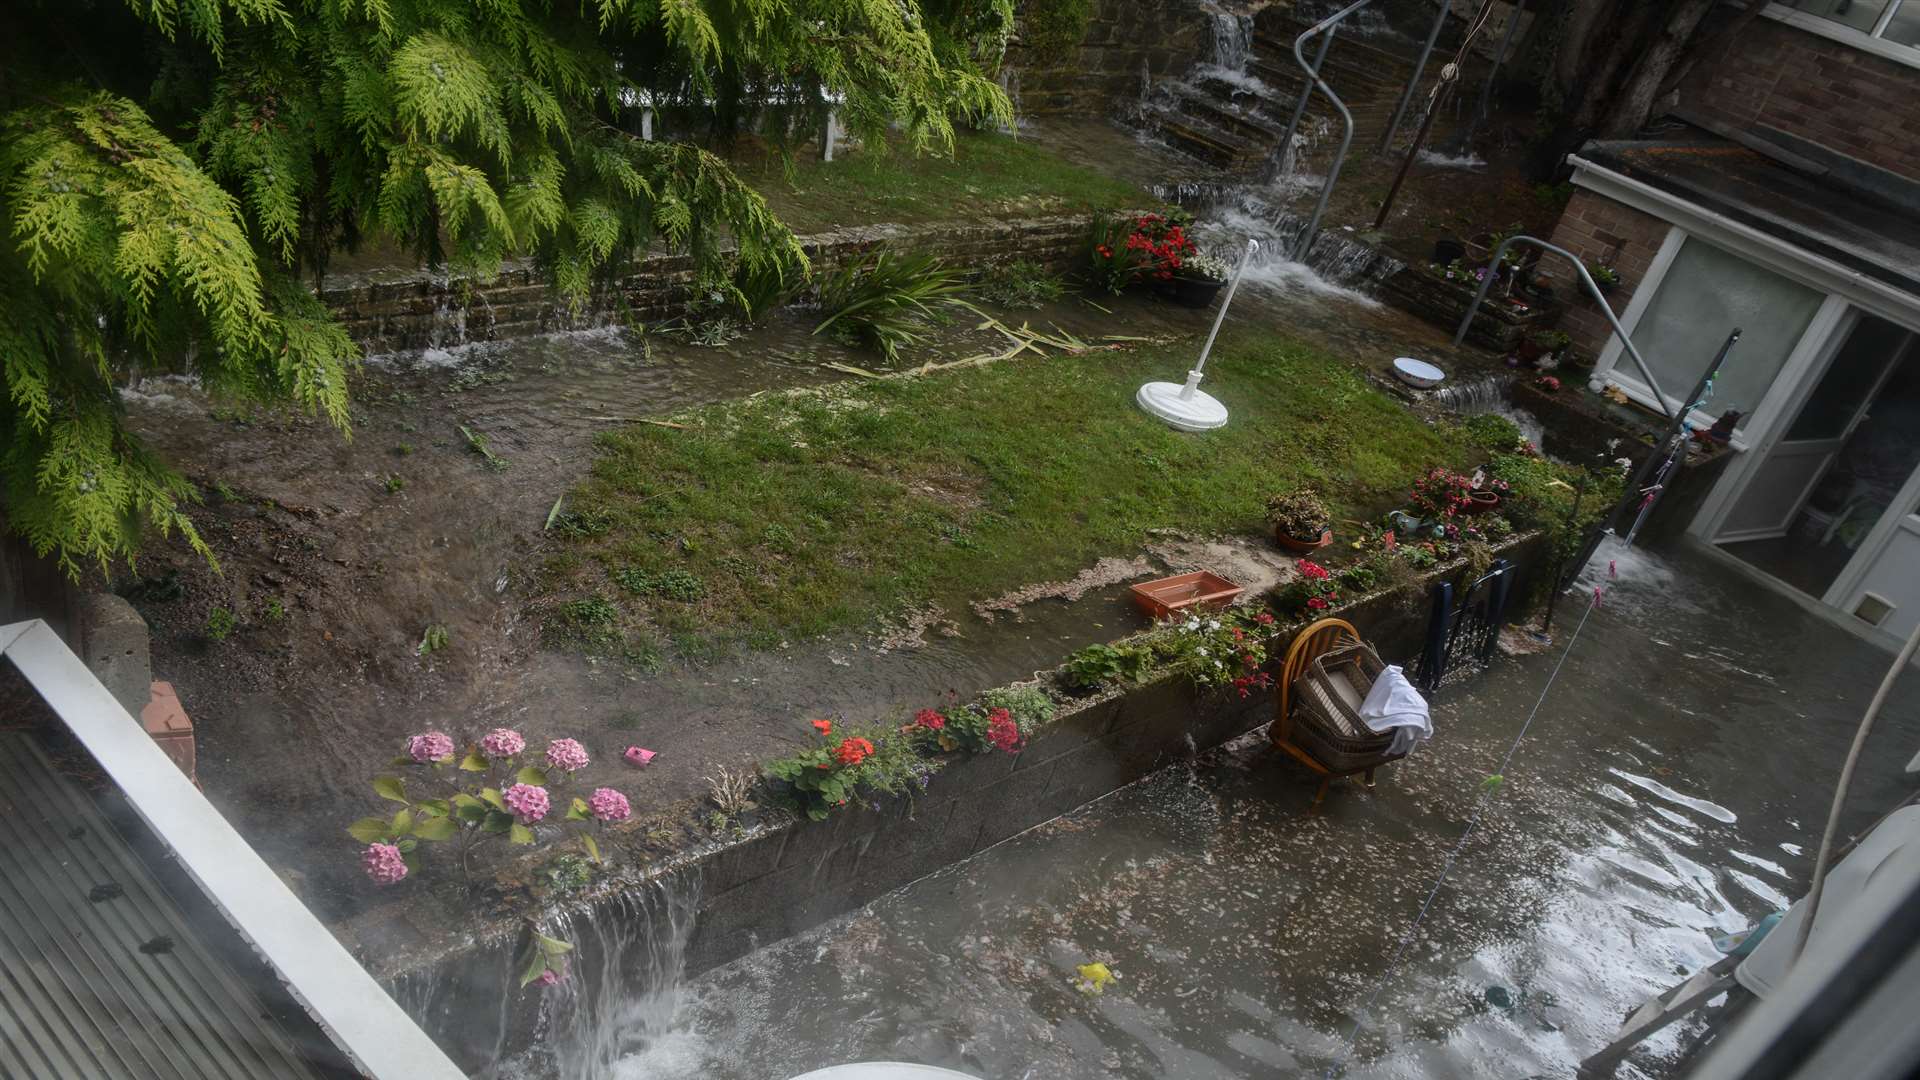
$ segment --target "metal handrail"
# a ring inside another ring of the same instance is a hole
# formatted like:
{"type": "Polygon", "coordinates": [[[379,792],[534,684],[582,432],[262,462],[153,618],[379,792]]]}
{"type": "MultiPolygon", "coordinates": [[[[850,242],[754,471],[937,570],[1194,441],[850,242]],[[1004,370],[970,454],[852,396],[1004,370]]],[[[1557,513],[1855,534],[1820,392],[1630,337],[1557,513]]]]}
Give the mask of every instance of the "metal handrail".
{"type": "Polygon", "coordinates": [[[359,1070],[378,1080],[461,1080],[464,1075],[302,903],[47,624],[39,619],[0,626],[0,657],[7,658],[88,751],[142,819],[235,929],[271,964],[293,994],[359,1070]]]}
{"type": "Polygon", "coordinates": [[[1676,416],[1646,362],[1615,315],[1605,297],[1579,257],[1567,250],[1530,236],[1518,235],[1507,239],[1496,249],[1482,277],[1474,298],[1452,340],[1453,347],[1459,347],[1464,341],[1472,322],[1495,279],[1502,258],[1514,244],[1524,243],[1567,259],[1578,274],[1635,364],[1663,414],[1670,420],[1676,416]]]}
{"type": "Polygon", "coordinates": [[[1398,99],[1387,129],[1380,142],[1378,151],[1383,154],[1390,150],[1394,138],[1417,91],[1446,20],[1451,13],[1451,0],[1438,0],[1436,17],[1431,26],[1408,82],[1398,99]]]}
{"type": "MultiPolygon", "coordinates": [[[[1304,262],[1329,202],[1331,193],[1352,144],[1355,126],[1350,110],[1321,76],[1318,68],[1307,63],[1303,48],[1307,40],[1323,32],[1329,32],[1349,15],[1373,1],[1357,0],[1351,4],[1306,30],[1295,39],[1293,50],[1296,60],[1309,79],[1309,89],[1318,88],[1334,105],[1343,122],[1343,134],[1340,149],[1329,169],[1314,210],[1291,256],[1295,262],[1304,262]]],[[[1319,56],[1324,60],[1325,47],[1319,56]]]]}

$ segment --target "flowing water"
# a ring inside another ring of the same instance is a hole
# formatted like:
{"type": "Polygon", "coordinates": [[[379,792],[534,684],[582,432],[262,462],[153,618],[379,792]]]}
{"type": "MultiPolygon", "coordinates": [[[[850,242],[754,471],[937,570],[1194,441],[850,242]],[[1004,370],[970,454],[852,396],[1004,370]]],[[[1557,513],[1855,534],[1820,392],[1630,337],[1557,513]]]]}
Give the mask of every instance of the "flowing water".
{"type": "Polygon", "coordinates": [[[1525,439],[1546,453],[1544,426],[1531,412],[1512,403],[1511,396],[1512,375],[1490,375],[1436,388],[1431,392],[1430,399],[1450,411],[1466,416],[1492,414],[1503,416],[1515,424],[1525,439]]]}
{"type": "MultiPolygon", "coordinates": [[[[1306,814],[1313,779],[1254,738],[1151,778],[818,928],[700,976],[684,987],[677,1013],[610,1068],[577,1075],[655,1080],[778,1080],[835,1062],[884,1059],[929,1062],[988,1078],[1561,1077],[1604,1042],[1629,1006],[1716,958],[1709,936],[1746,927],[1802,891],[1834,773],[1887,655],[1696,557],[1678,561],[1616,546],[1601,551],[1580,589],[1604,588],[1600,606],[1564,602],[1551,651],[1507,660],[1435,703],[1436,741],[1384,774],[1376,790],[1337,786],[1321,815],[1306,814]],[[1387,965],[1503,754],[1544,689],[1544,707],[1400,965],[1387,965]],[[1118,979],[1096,995],[1080,988],[1079,965],[1103,962],[1118,979]],[[1577,626],[1578,638],[1556,683],[1546,684],[1577,626]]],[[[1898,771],[1920,735],[1920,699],[1897,695],[1844,825],[1858,829],[1908,790],[1898,771]]],[[[1687,1022],[1656,1035],[1619,1076],[1666,1076],[1703,1026],[1687,1022]]]]}

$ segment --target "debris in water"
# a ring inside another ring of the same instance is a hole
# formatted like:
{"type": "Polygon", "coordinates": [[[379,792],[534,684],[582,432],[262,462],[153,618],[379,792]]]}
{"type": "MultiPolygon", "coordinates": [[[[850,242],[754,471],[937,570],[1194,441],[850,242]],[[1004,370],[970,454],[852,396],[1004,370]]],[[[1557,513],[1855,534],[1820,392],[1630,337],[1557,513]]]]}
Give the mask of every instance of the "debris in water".
{"type": "Polygon", "coordinates": [[[1118,976],[1111,972],[1105,964],[1099,961],[1077,966],[1077,971],[1081,979],[1080,988],[1083,993],[1095,996],[1101,995],[1110,983],[1117,981],[1118,976]]]}
{"type": "Polygon", "coordinates": [[[1485,1000],[1491,1005],[1502,1010],[1510,1010],[1515,1004],[1512,992],[1501,986],[1495,985],[1487,988],[1484,993],[1485,1000]]]}

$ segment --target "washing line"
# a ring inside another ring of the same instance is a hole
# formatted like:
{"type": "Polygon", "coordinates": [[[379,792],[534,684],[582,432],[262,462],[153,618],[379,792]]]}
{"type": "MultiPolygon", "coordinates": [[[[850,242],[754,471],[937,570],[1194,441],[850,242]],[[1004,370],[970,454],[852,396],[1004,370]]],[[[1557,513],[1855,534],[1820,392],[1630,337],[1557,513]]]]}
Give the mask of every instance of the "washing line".
{"type": "MultiPolygon", "coordinates": [[[[1484,812],[1501,784],[1521,742],[1529,731],[1594,610],[1601,606],[1604,588],[1595,585],[1589,605],[1570,637],[1526,719],[1510,744],[1497,769],[1482,786],[1473,811],[1459,839],[1448,853],[1440,872],[1391,958],[1358,1011],[1353,1026],[1341,1050],[1324,1075],[1330,1080],[1346,1062],[1356,1046],[1364,1016],[1372,1009],[1379,995],[1409,949],[1457,860],[1474,834],[1484,812]]],[[[1614,575],[1614,565],[1609,563],[1609,576],[1614,575]]]]}

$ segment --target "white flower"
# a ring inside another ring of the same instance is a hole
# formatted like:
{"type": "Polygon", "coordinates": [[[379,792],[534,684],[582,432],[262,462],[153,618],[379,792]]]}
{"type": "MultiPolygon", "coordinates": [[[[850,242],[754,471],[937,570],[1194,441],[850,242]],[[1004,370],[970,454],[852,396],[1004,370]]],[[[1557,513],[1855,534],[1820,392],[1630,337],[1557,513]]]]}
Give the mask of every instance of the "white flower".
{"type": "Polygon", "coordinates": [[[1217,660],[1213,663],[1216,668],[1224,668],[1225,664],[1221,661],[1217,660]]]}
{"type": "Polygon", "coordinates": [[[1184,629],[1191,631],[1199,629],[1200,621],[1196,618],[1191,617],[1184,626],[1184,629]]]}
{"type": "Polygon", "coordinates": [[[1196,654],[1203,657],[1209,655],[1208,650],[1203,646],[1196,648],[1196,654]]]}
{"type": "Polygon", "coordinates": [[[1210,631],[1217,631],[1222,626],[1218,619],[1210,620],[1207,624],[1207,629],[1210,631]]]}

